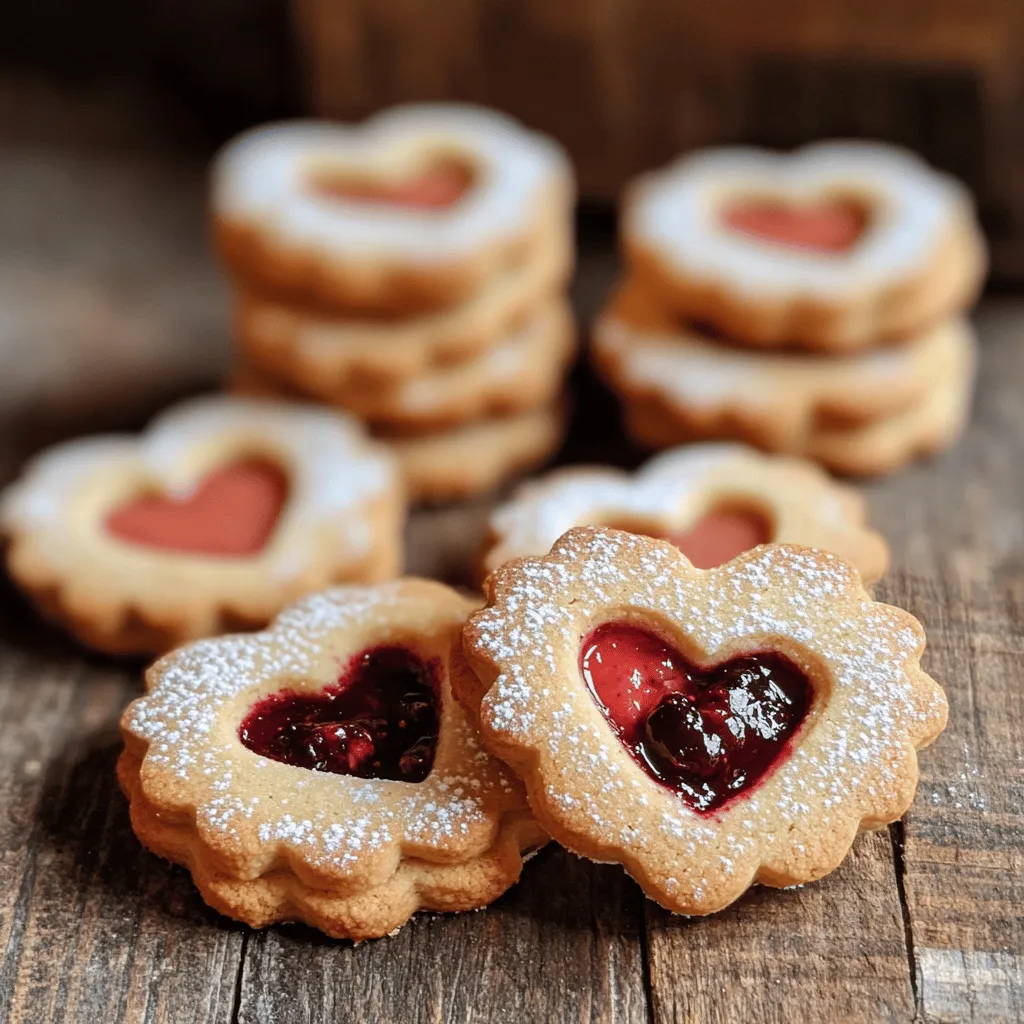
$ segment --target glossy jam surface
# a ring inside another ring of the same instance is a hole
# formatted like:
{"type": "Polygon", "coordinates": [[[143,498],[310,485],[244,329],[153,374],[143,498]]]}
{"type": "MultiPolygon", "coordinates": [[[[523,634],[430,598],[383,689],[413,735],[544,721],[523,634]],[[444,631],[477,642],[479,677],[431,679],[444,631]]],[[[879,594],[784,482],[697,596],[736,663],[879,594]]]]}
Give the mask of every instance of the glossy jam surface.
{"type": "Polygon", "coordinates": [[[437,211],[451,208],[464,196],[472,184],[473,174],[468,166],[456,160],[438,160],[411,177],[393,181],[324,172],[313,175],[310,180],[310,187],[315,194],[324,198],[383,206],[393,206],[412,210],[437,211]]]}
{"type": "Polygon", "coordinates": [[[126,502],[109,513],[105,522],[105,530],[113,536],[136,545],[195,554],[229,557],[245,557],[260,551],[270,539],[288,495],[288,480],[281,467],[262,459],[245,459],[217,469],[201,481],[189,495],[179,498],[158,494],[146,494],[126,502]]]}
{"type": "Polygon", "coordinates": [[[837,200],[795,205],[778,200],[761,199],[736,202],[726,207],[722,214],[722,222],[730,230],[781,246],[832,255],[846,253],[856,245],[867,227],[868,217],[864,208],[855,202],[837,200]]]}
{"type": "Polygon", "coordinates": [[[608,623],[595,628],[583,641],[580,657],[581,672],[592,695],[629,753],[654,779],[677,792],[683,800],[699,813],[712,813],[757,784],[788,752],[790,739],[808,715],[814,692],[805,674],[785,656],[773,651],[757,651],[708,668],[695,665],[654,633],[627,623],[608,623]]]}
{"type": "Polygon", "coordinates": [[[274,693],[253,705],[238,728],[241,742],[251,751],[273,760],[315,771],[413,783],[424,781],[433,766],[438,734],[437,668],[402,647],[379,647],[355,656],[337,683],[313,694],[285,690],[274,693]]]}

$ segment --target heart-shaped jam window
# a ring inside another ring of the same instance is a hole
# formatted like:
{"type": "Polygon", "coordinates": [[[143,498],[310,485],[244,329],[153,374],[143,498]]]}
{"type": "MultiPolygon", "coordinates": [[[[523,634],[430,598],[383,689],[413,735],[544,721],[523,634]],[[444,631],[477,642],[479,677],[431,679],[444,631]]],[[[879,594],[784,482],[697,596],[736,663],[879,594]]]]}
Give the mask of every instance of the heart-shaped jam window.
{"type": "Polygon", "coordinates": [[[777,199],[750,199],[735,202],[725,207],[721,215],[722,224],[730,230],[775,245],[824,254],[837,255],[846,253],[856,245],[867,227],[869,218],[864,205],[848,200],[825,200],[797,205],[777,199]]]}
{"type": "Polygon", "coordinates": [[[593,698],[634,760],[655,780],[673,790],[698,813],[711,813],[756,785],[787,756],[791,740],[811,709],[814,692],[805,674],[790,659],[775,651],[756,651],[708,668],[696,665],[654,633],[627,623],[608,623],[595,628],[583,641],[580,657],[581,672],[593,698]]]}
{"type": "Polygon", "coordinates": [[[724,507],[710,510],[686,530],[662,532],[645,528],[638,528],[633,524],[605,524],[611,526],[658,539],[667,540],[678,548],[697,569],[714,568],[761,544],[768,543],[774,534],[768,519],[751,509],[724,507]]]}
{"type": "Polygon", "coordinates": [[[305,769],[359,777],[417,783],[425,779],[433,767],[438,735],[437,664],[426,662],[405,648],[387,645],[357,654],[336,683],[312,694],[283,689],[253,704],[238,729],[241,742],[250,750],[267,758],[305,769]]]}
{"type": "Polygon", "coordinates": [[[314,193],[323,198],[342,201],[424,211],[441,211],[451,208],[465,195],[473,183],[474,172],[466,162],[448,158],[436,160],[420,168],[413,175],[397,179],[378,178],[350,170],[344,171],[322,169],[309,176],[309,186],[314,193]]]}
{"type": "Polygon", "coordinates": [[[144,494],[113,509],[106,518],[105,529],[111,535],[136,545],[186,553],[224,557],[243,557],[253,555],[263,548],[272,534],[288,496],[288,480],[280,466],[263,459],[246,459],[216,469],[201,481],[189,495],[179,498],[157,494],[144,494]]]}

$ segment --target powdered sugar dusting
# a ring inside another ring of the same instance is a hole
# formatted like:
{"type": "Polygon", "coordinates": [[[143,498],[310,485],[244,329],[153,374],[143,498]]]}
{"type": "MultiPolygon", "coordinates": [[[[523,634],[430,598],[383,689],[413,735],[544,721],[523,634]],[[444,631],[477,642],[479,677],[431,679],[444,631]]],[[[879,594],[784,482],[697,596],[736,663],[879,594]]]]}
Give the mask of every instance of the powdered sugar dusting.
{"type": "Polygon", "coordinates": [[[187,554],[190,565],[191,594],[246,595],[269,580],[286,584],[308,573],[311,559],[330,557],[342,564],[367,557],[379,526],[367,519],[372,503],[397,489],[398,465],[388,449],[369,440],[359,423],[342,413],[305,405],[217,395],[181,402],[160,415],[139,438],[121,435],[86,438],[54,446],[30,462],[23,476],[6,490],[0,502],[0,525],[7,534],[45,532],[46,542],[39,553],[51,563],[55,577],[93,571],[112,585],[116,579],[126,606],[147,607],[154,577],[167,564],[168,552],[125,543],[108,534],[103,523],[113,504],[150,487],[183,498],[192,492],[206,473],[234,459],[260,455],[279,462],[289,479],[289,495],[269,543],[252,557],[230,561],[187,554]],[[333,534],[333,547],[324,549],[323,539],[333,534]]]}
{"type": "Polygon", "coordinates": [[[915,274],[933,254],[954,221],[973,208],[967,191],[952,178],[934,171],[908,151],[882,144],[856,141],[829,141],[808,146],[790,155],[736,146],[706,150],[642,178],[626,211],[627,230],[655,249],[663,258],[701,280],[726,281],[730,289],[782,298],[798,293],[839,297],[915,274]],[[722,208],[738,196],[767,194],[800,203],[834,193],[861,197],[872,207],[872,224],[858,244],[840,258],[823,259],[803,251],[775,246],[766,260],[764,246],[723,227],[719,220],[722,208]]]}
{"type": "Polygon", "coordinates": [[[917,623],[903,611],[868,600],[853,570],[831,555],[781,546],[757,549],[715,570],[697,572],[671,545],[604,529],[576,529],[563,536],[548,557],[497,572],[493,606],[474,616],[469,636],[473,651],[498,667],[498,676],[482,702],[481,717],[503,743],[540,752],[544,798],[565,827],[628,865],[637,864],[669,905],[714,903],[725,890],[737,896],[763,864],[809,878],[832,866],[829,849],[841,853],[863,819],[888,819],[901,811],[916,771],[912,747],[931,738],[941,727],[946,707],[940,690],[916,667],[925,641],[917,623]],[[595,625],[627,616],[640,617],[713,662],[770,644],[786,652],[815,682],[819,695],[791,753],[758,787],[730,803],[711,819],[697,816],[670,790],[655,783],[627,756],[583,684],[577,664],[581,639],[595,625]],[[651,858],[649,852],[670,838],[673,856],[651,858]]]}
{"type": "Polygon", "coordinates": [[[690,445],[661,453],[632,475],[614,469],[579,467],[558,470],[523,484],[509,502],[495,510],[488,524],[496,542],[485,558],[490,571],[512,558],[544,554],[561,535],[576,525],[630,525],[668,533],[689,528],[699,517],[722,502],[735,502],[765,511],[773,527],[773,541],[831,550],[853,564],[870,580],[876,577],[884,564],[884,543],[864,525],[863,502],[850,489],[832,480],[813,464],[798,459],[762,453],[740,444],[711,443],[690,445]]]}
{"type": "Polygon", "coordinates": [[[257,697],[281,688],[316,688],[334,681],[341,666],[359,650],[421,628],[433,630],[434,644],[449,644],[460,628],[466,605],[453,592],[435,584],[402,582],[370,588],[335,588],[303,600],[283,613],[268,632],[198,642],[163,659],[149,673],[150,693],[131,704],[123,723],[128,734],[147,745],[141,778],[148,797],[179,813],[194,813],[199,835],[254,876],[276,864],[281,853],[339,881],[391,873],[403,852],[428,860],[450,860],[456,854],[473,855],[490,845],[502,814],[519,799],[497,762],[482,750],[475,727],[451,696],[446,677],[441,689],[441,730],[433,771],[419,784],[357,778],[310,771],[266,759],[244,748],[238,737],[238,724],[257,697]],[[421,626],[433,608],[434,622],[421,626]]]}

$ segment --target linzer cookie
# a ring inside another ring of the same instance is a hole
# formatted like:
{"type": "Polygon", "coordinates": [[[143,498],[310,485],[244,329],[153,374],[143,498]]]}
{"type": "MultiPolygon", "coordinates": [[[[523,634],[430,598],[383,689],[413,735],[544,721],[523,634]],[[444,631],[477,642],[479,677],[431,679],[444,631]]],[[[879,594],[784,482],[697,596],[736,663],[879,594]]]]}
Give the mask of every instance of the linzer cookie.
{"type": "Polygon", "coordinates": [[[500,113],[463,105],[425,104],[392,109],[357,127],[322,122],[291,122],[257,128],[229,144],[214,165],[212,210],[219,249],[231,272],[250,289],[349,314],[357,310],[396,314],[460,303],[497,273],[533,257],[550,240],[552,223],[563,223],[573,192],[571,171],[561,148],[500,113]]]}
{"type": "Polygon", "coordinates": [[[238,343],[246,358],[286,384],[327,401],[358,388],[385,386],[484,355],[526,322],[539,307],[564,288],[573,262],[568,227],[543,240],[531,257],[501,270],[461,303],[437,311],[403,318],[332,318],[320,311],[287,305],[265,295],[243,290],[237,303],[236,328],[238,343]]]}
{"type": "Polygon", "coordinates": [[[461,653],[461,630],[472,605],[447,587],[426,581],[406,580],[374,587],[339,587],[307,598],[283,612],[266,632],[201,641],[162,658],[146,674],[147,693],[129,706],[121,721],[125,748],[118,764],[119,780],[130,801],[132,826],[143,844],[158,855],[187,866],[204,900],[217,910],[257,928],[279,921],[305,921],[332,936],[363,940],[394,932],[418,910],[458,911],[479,908],[494,900],[518,879],[524,855],[547,840],[529,813],[518,780],[482,749],[474,720],[452,697],[452,678],[469,672],[461,653]]]}
{"type": "Polygon", "coordinates": [[[525,482],[506,504],[499,506],[490,517],[488,547],[482,563],[488,573],[514,558],[542,555],[572,526],[605,526],[669,540],[699,569],[713,568],[763,543],[788,543],[830,551],[858,569],[865,584],[880,578],[888,563],[888,548],[883,538],[867,526],[865,503],[859,492],[832,480],[814,464],[786,457],[764,455],[740,445],[722,443],[689,446],[660,454],[633,475],[610,468],[576,467],[556,470],[546,476],[525,482]]]}
{"type": "Polygon", "coordinates": [[[307,392],[306,396],[337,405],[378,429],[428,432],[465,423],[473,419],[517,413],[553,403],[562,389],[563,377],[575,351],[575,328],[571,312],[564,298],[547,299],[529,318],[488,350],[471,359],[434,368],[406,378],[372,386],[350,383],[336,390],[327,379],[307,392]]]}
{"type": "Polygon", "coordinates": [[[400,571],[405,506],[397,468],[387,450],[369,440],[355,422],[327,410],[217,396],[185,402],[158,417],[142,436],[99,436],[58,445],[36,458],[0,498],[0,527],[8,543],[7,564],[13,578],[45,612],[92,646],[112,652],[158,653],[186,640],[235,629],[260,627],[292,599],[333,582],[386,580],[400,571]]]}
{"type": "Polygon", "coordinates": [[[970,305],[979,289],[987,262],[970,195],[955,180],[926,166],[910,153],[884,144],[834,141],[815,144],[787,155],[745,148],[713,149],[685,157],[668,167],[641,177],[628,192],[623,225],[627,255],[634,272],[654,297],[685,320],[706,322],[752,346],[800,345],[827,350],[854,349],[909,337],[970,305]]]}
{"type": "Polygon", "coordinates": [[[754,883],[786,887],[819,879],[839,865],[860,829],[880,827],[899,818],[912,803],[918,776],[917,753],[942,731],[948,714],[943,691],[919,666],[926,639],[919,623],[905,611],[871,601],[855,571],[830,553],[786,546],[759,547],[718,568],[699,571],[671,543],[589,526],[568,531],[545,558],[512,561],[487,581],[487,608],[470,617],[463,640],[480,685],[457,696],[479,711],[483,743],[522,777],[534,815],[551,836],[584,857],[621,863],[652,898],[678,914],[708,914],[727,906],[754,883]]]}

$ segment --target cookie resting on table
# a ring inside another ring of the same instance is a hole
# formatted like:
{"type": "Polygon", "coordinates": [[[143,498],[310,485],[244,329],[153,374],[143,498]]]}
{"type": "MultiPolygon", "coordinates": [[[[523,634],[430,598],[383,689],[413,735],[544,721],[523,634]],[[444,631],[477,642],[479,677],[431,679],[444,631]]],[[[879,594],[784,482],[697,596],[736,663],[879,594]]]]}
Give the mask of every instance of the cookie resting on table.
{"type": "Polygon", "coordinates": [[[765,455],[739,444],[711,443],[662,452],[634,474],[606,467],[566,467],[523,483],[506,503],[492,511],[483,568],[486,574],[513,558],[546,554],[554,542],[571,527],[588,525],[612,527],[672,541],[698,569],[714,567],[759,544],[771,542],[795,544],[834,552],[857,568],[866,584],[882,576],[888,561],[888,548],[882,537],[867,526],[865,502],[858,491],[832,480],[814,464],[787,457],[765,455]]]}
{"type": "Polygon", "coordinates": [[[237,629],[261,627],[294,598],[338,581],[370,582],[392,578],[402,568],[405,503],[397,466],[386,448],[372,441],[354,420],[329,410],[278,402],[217,396],[183,402],[160,415],[143,434],[98,436],[56,445],[33,460],[0,497],[0,528],[8,542],[7,565],[14,580],[45,613],[94,647],[116,653],[159,653],[187,640],[237,629]]]}
{"type": "Polygon", "coordinates": [[[482,749],[474,719],[452,696],[453,678],[469,672],[461,652],[461,630],[473,604],[439,583],[408,579],[372,587],[340,587],[306,598],[282,613],[267,631],[200,641],[163,657],[146,674],[146,695],[131,703],[121,720],[125,746],[117,767],[135,832],[148,849],[188,868],[204,900],[219,911],[258,928],[278,921],[303,921],[337,938],[368,939],[396,931],[418,910],[461,911],[488,905],[518,879],[525,855],[547,841],[527,809],[521,786],[506,768],[482,749]]]}

